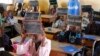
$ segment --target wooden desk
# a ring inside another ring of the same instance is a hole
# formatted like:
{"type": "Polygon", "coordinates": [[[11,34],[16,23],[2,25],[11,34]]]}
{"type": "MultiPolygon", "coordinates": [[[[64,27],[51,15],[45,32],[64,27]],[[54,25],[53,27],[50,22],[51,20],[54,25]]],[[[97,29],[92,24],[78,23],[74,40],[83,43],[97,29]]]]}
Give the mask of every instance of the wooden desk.
{"type": "MultiPolygon", "coordinates": [[[[68,43],[63,43],[56,41],[52,40],[51,47],[52,45],[52,48],[50,56],[67,56],[67,54],[71,54],[69,55],[73,54],[75,53],[68,53],[64,52],[64,50],[59,47],[62,46],[66,46],[73,45],[68,43]]],[[[84,46],[79,45],[75,45],[76,48],[80,49],[84,46]]]]}
{"type": "MultiPolygon", "coordinates": [[[[93,47],[93,44],[96,41],[100,40],[100,36],[95,36],[95,35],[88,35],[88,37],[83,37],[83,44],[89,47],[93,47]],[[92,38],[91,36],[93,36],[92,38]],[[90,37],[89,37],[90,36],[90,37]]],[[[87,35],[86,35],[87,36],[87,35]]]]}
{"type": "MultiPolygon", "coordinates": [[[[41,15],[41,18],[43,22],[53,22],[55,20],[53,15],[41,15]]],[[[20,20],[24,20],[24,17],[14,16],[14,19],[20,20]]]]}
{"type": "Polygon", "coordinates": [[[41,18],[43,22],[53,22],[55,20],[54,15],[41,15],[41,18]]]}
{"type": "Polygon", "coordinates": [[[61,31],[61,29],[56,28],[52,28],[49,27],[45,28],[45,31],[47,38],[53,40],[51,39],[55,39],[53,38],[56,34],[56,33],[61,31]]]}
{"type": "Polygon", "coordinates": [[[22,20],[20,21],[24,20],[24,17],[14,16],[14,19],[18,20],[22,20]]]}
{"type": "Polygon", "coordinates": [[[41,15],[41,19],[44,27],[50,27],[51,26],[53,21],[55,20],[54,15],[41,15]]]}
{"type": "MultiPolygon", "coordinates": [[[[44,27],[45,25],[46,27],[51,26],[51,25],[54,20],[53,16],[49,15],[41,15],[41,19],[44,27]]],[[[17,19],[19,23],[23,23],[22,22],[24,19],[24,17],[21,17],[15,16],[14,19],[17,19]]]]}

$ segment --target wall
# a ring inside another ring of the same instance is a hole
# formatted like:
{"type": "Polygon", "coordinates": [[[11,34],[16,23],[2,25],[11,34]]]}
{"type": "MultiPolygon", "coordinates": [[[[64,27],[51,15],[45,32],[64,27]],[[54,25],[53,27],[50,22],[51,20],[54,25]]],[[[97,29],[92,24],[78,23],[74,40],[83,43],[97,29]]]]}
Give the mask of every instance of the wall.
{"type": "MultiPolygon", "coordinates": [[[[100,0],[96,1],[97,0],[80,0],[81,5],[92,5],[92,8],[97,11],[100,11],[100,0]]],[[[68,0],[59,0],[57,1],[58,3],[58,7],[62,7],[61,4],[65,5],[66,6],[67,6],[68,0]]]]}
{"type": "MultiPolygon", "coordinates": [[[[93,9],[97,11],[100,11],[100,0],[96,1],[97,0],[80,0],[80,3],[83,5],[92,5],[93,9]]],[[[41,6],[39,6],[42,11],[48,11],[49,7],[49,0],[37,0],[39,1],[39,5],[41,6]]],[[[58,7],[67,7],[68,0],[57,0],[58,3],[58,7]]],[[[28,2],[30,0],[24,0],[24,2],[28,2]]]]}
{"type": "MultiPolygon", "coordinates": [[[[39,4],[39,8],[41,8],[39,10],[41,11],[48,12],[49,8],[50,5],[49,0],[38,0],[39,4]]],[[[28,0],[24,0],[25,3],[28,3],[30,1],[28,0]]]]}
{"type": "Polygon", "coordinates": [[[38,0],[39,2],[39,7],[41,11],[48,12],[49,8],[50,5],[49,0],[38,0]]]}
{"type": "Polygon", "coordinates": [[[88,5],[92,5],[92,8],[97,11],[100,11],[100,0],[82,0],[81,3],[82,4],[88,5]]]}

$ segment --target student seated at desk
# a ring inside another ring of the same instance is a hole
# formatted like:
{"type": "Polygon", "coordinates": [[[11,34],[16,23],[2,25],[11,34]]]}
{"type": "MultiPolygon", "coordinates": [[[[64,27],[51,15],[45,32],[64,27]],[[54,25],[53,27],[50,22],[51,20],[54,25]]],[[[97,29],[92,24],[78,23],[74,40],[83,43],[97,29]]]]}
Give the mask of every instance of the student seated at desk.
{"type": "Polygon", "coordinates": [[[81,31],[80,27],[72,26],[70,26],[68,31],[65,32],[65,36],[67,40],[67,42],[71,43],[80,44],[81,40],[81,31]]]}
{"type": "Polygon", "coordinates": [[[67,42],[72,43],[74,43],[76,38],[75,39],[76,33],[75,31],[76,27],[72,26],[70,26],[68,31],[65,32],[65,36],[67,40],[67,42]]]}
{"type": "Polygon", "coordinates": [[[5,17],[6,19],[6,24],[10,25],[4,28],[9,29],[11,30],[9,32],[11,33],[7,33],[9,37],[10,36],[12,38],[16,36],[17,34],[18,36],[18,32],[16,30],[15,25],[17,22],[13,17],[13,15],[11,11],[6,12],[9,14],[5,17]]]}
{"type": "Polygon", "coordinates": [[[56,20],[53,22],[52,27],[56,28],[60,28],[61,29],[64,25],[65,27],[65,21],[63,16],[57,16],[56,20]]]}
{"type": "Polygon", "coordinates": [[[14,25],[16,23],[14,19],[13,20],[13,15],[11,11],[6,12],[9,14],[6,16],[6,22],[12,25],[14,25]]]}
{"type": "MultiPolygon", "coordinates": [[[[18,55],[27,56],[49,56],[51,49],[51,41],[44,36],[44,33],[43,35],[41,34],[32,34],[29,40],[27,41],[26,42],[26,43],[22,40],[20,44],[17,45],[17,50],[16,51],[18,55]],[[21,47],[22,45],[23,49],[21,47]],[[22,44],[22,42],[23,42],[23,43],[22,44]]],[[[25,37],[26,35],[27,34],[23,35],[24,37],[24,39],[25,41],[25,37]]]]}
{"type": "Polygon", "coordinates": [[[59,32],[56,37],[58,41],[62,42],[66,41],[65,33],[66,31],[66,26],[63,26],[62,29],[63,30],[59,32]]]}
{"type": "Polygon", "coordinates": [[[0,45],[7,51],[12,51],[12,49],[13,49],[11,45],[12,45],[10,38],[5,34],[4,33],[3,29],[0,27],[0,45]]]}

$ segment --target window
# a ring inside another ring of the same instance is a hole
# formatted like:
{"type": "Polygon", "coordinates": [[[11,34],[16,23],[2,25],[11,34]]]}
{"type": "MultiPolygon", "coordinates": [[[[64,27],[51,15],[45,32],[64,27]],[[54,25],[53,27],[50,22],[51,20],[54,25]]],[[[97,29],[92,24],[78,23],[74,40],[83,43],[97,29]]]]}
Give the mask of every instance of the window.
{"type": "Polygon", "coordinates": [[[12,4],[13,2],[13,0],[0,0],[0,3],[8,4],[12,4]]]}

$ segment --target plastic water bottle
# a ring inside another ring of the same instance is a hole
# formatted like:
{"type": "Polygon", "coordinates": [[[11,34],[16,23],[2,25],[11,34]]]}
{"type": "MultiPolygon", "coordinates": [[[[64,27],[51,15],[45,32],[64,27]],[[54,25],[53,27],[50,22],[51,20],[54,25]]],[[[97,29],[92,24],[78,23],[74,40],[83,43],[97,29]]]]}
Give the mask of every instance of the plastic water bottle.
{"type": "Polygon", "coordinates": [[[81,15],[80,14],[80,4],[78,0],[69,0],[68,5],[68,15],[77,16],[81,15]]]}

